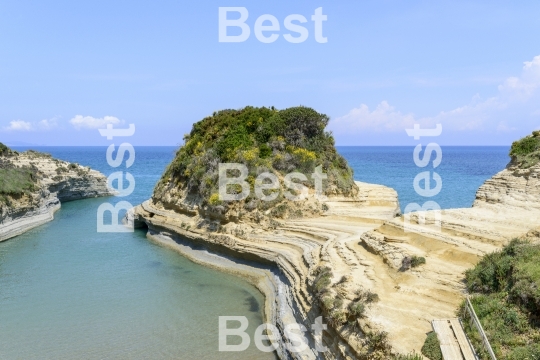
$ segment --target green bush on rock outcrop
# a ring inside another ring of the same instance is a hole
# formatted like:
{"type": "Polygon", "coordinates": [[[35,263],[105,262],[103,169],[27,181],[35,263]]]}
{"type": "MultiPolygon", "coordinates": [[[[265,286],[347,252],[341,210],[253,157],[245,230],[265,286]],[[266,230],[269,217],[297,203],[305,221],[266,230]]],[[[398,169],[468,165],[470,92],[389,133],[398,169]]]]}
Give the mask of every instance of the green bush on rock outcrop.
{"type": "MultiPolygon", "coordinates": [[[[301,106],[280,110],[264,107],[258,108],[249,106],[239,110],[224,110],[216,112],[193,125],[192,131],[184,136],[184,143],[176,153],[175,157],[156,186],[153,199],[159,201],[167,194],[177,193],[179,197],[189,197],[202,207],[219,207],[223,213],[227,211],[228,201],[220,202],[216,197],[218,193],[218,167],[220,163],[239,163],[247,166],[249,174],[246,180],[252,187],[250,196],[243,201],[245,211],[251,211],[255,209],[268,210],[286,202],[281,192],[277,199],[269,203],[261,201],[254,195],[253,186],[258,175],[263,172],[273,173],[281,182],[286,174],[296,171],[305,174],[308,178],[303,185],[313,188],[315,183],[311,176],[317,166],[321,166],[328,179],[323,182],[325,195],[354,195],[358,191],[353,179],[353,173],[344,159],[336,151],[332,134],[325,130],[329,120],[328,116],[321,114],[310,108],[301,106]]],[[[284,206],[272,212],[272,216],[283,217],[302,214],[289,206],[284,206]]],[[[228,192],[241,190],[230,187],[228,192]]]]}
{"type": "Polygon", "coordinates": [[[16,197],[33,192],[37,182],[38,174],[36,166],[28,166],[16,167],[9,161],[1,158],[7,156],[11,156],[17,153],[2,143],[0,143],[0,203],[4,203],[8,204],[11,202],[10,197],[16,197]]]}
{"type": "Polygon", "coordinates": [[[511,156],[513,161],[517,163],[519,167],[524,168],[528,168],[537,164],[540,160],[540,131],[533,131],[533,133],[517,141],[513,142],[510,151],[509,155],[511,156]]]}
{"type": "Polygon", "coordinates": [[[7,147],[7,146],[0,142],[0,156],[2,156],[6,155],[12,151],[7,147]]]}

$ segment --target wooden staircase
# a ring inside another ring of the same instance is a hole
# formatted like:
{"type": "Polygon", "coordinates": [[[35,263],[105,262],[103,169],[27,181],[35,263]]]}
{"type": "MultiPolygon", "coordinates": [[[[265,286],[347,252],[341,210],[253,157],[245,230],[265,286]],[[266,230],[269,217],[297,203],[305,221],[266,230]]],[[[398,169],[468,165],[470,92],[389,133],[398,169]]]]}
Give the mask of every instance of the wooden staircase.
{"type": "Polygon", "coordinates": [[[458,318],[454,318],[450,319],[433,320],[432,325],[433,329],[436,333],[440,343],[440,347],[443,355],[444,360],[476,360],[477,358],[464,332],[461,324],[458,318]]]}

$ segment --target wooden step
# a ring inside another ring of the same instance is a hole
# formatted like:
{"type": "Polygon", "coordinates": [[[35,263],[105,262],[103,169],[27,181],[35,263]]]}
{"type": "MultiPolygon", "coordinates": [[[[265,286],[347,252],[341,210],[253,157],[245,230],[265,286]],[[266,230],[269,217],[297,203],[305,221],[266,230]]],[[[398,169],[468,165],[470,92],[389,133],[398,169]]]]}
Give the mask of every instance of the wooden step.
{"type": "Polygon", "coordinates": [[[441,319],[432,321],[432,325],[433,329],[436,333],[440,343],[441,352],[442,352],[444,360],[476,360],[473,350],[472,350],[461,325],[458,318],[453,318],[451,319],[441,319]]]}
{"type": "Polygon", "coordinates": [[[455,337],[453,332],[447,319],[441,320],[433,320],[432,323],[433,328],[436,333],[440,343],[440,347],[444,360],[463,360],[463,357],[461,353],[460,347],[455,337]]]}
{"type": "Polygon", "coordinates": [[[456,318],[454,319],[450,319],[450,323],[453,331],[461,350],[463,356],[465,360],[476,360],[475,356],[468,340],[463,330],[460,320],[456,318]]]}

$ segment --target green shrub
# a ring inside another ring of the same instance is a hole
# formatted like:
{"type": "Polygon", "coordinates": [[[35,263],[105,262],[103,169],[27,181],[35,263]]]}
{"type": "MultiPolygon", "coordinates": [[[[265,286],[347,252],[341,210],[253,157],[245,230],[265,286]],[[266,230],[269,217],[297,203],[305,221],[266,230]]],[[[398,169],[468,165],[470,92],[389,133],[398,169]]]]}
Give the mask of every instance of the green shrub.
{"type": "Polygon", "coordinates": [[[11,153],[11,149],[2,143],[0,141],[0,156],[2,156],[7,155],[11,153]]]}
{"type": "Polygon", "coordinates": [[[514,303],[520,305],[529,312],[536,314],[540,314],[540,245],[536,244],[532,244],[526,241],[514,239],[501,251],[486,255],[477,265],[475,268],[471,269],[466,272],[466,283],[470,292],[487,293],[504,292],[508,292],[510,300],[514,303]]]}
{"type": "Polygon", "coordinates": [[[540,343],[533,344],[529,344],[525,346],[520,346],[516,347],[506,356],[506,360],[536,360],[540,359],[540,343]]]}
{"type": "Polygon", "coordinates": [[[357,301],[355,302],[351,302],[349,305],[349,311],[351,315],[355,318],[359,318],[363,317],[366,309],[365,304],[361,301],[357,301]]]}
{"type": "Polygon", "coordinates": [[[374,293],[370,290],[366,290],[362,292],[361,297],[366,303],[371,303],[379,301],[379,297],[378,294],[374,293]]]}
{"type": "Polygon", "coordinates": [[[19,196],[26,193],[34,191],[37,181],[37,170],[34,168],[25,166],[23,167],[14,167],[0,168],[0,195],[19,196]]]}
{"type": "Polygon", "coordinates": [[[286,204],[280,204],[272,209],[271,212],[272,217],[283,218],[286,216],[288,209],[288,205],[286,204]]]}
{"type": "Polygon", "coordinates": [[[516,161],[519,166],[523,168],[527,168],[532,166],[536,164],[540,159],[540,138],[539,136],[540,132],[536,131],[533,131],[533,134],[525,137],[517,141],[513,142],[510,151],[509,155],[516,161]]]}
{"type": "Polygon", "coordinates": [[[391,350],[391,346],[388,342],[388,333],[384,331],[367,331],[366,334],[366,338],[368,339],[369,343],[373,350],[379,351],[388,352],[391,350]]]}
{"type": "Polygon", "coordinates": [[[323,308],[327,311],[333,309],[334,305],[334,299],[328,296],[329,297],[324,297],[322,300],[323,308]]]}
{"type": "MultiPolygon", "coordinates": [[[[181,189],[199,197],[203,205],[208,204],[210,196],[217,191],[218,163],[233,162],[245,164],[249,170],[248,182],[253,186],[253,181],[261,171],[267,171],[282,176],[293,171],[301,171],[309,176],[305,186],[314,187],[314,182],[310,175],[319,164],[328,176],[324,183],[326,193],[347,195],[357,192],[352,171],[345,160],[337,153],[331,133],[325,131],[329,117],[303,106],[280,110],[264,107],[258,108],[249,106],[238,110],[224,110],[216,112],[193,125],[191,132],[184,136],[184,145],[179,148],[173,160],[154,189],[154,197],[159,198],[173,187],[181,189]]],[[[264,206],[264,202],[254,203],[257,208],[264,206]]],[[[288,212],[283,215],[295,215],[288,212]]]]}
{"type": "Polygon", "coordinates": [[[219,205],[221,202],[220,198],[218,193],[215,193],[210,196],[209,201],[210,204],[216,206],[214,205],[219,205]]]}
{"type": "Polygon", "coordinates": [[[443,360],[442,353],[440,347],[440,343],[435,332],[429,332],[423,345],[421,350],[422,354],[426,356],[429,360],[443,360]]]}
{"type": "MultiPolygon", "coordinates": [[[[502,359],[512,358],[515,351],[522,347],[527,347],[532,345],[540,339],[540,334],[537,327],[530,324],[528,314],[524,312],[516,305],[509,302],[506,294],[503,292],[499,293],[487,294],[478,294],[470,298],[472,304],[493,349],[497,358],[502,359]]],[[[482,359],[488,358],[482,345],[482,341],[475,327],[465,320],[464,327],[466,332],[478,353],[482,359]]]]}
{"type": "Polygon", "coordinates": [[[512,156],[520,156],[527,155],[539,149],[539,141],[536,136],[529,136],[520,140],[513,142],[511,147],[510,154],[512,156]]]}
{"type": "Polygon", "coordinates": [[[11,206],[12,202],[10,197],[6,195],[0,194],[0,205],[3,204],[7,204],[5,205],[11,206]]]}
{"type": "MultiPolygon", "coordinates": [[[[540,290],[540,245],[514,239],[500,251],[485,255],[475,268],[466,271],[466,285],[469,291],[475,295],[471,297],[471,302],[497,357],[501,359],[539,359],[538,355],[540,338],[540,290]]],[[[480,355],[485,357],[481,344],[481,340],[476,330],[468,322],[464,322],[466,332],[480,355]]],[[[460,310],[463,312],[464,303],[460,310]]]]}
{"type": "Polygon", "coordinates": [[[326,318],[328,324],[334,327],[337,327],[343,325],[347,320],[347,315],[345,311],[337,309],[335,309],[329,313],[326,318]]]}
{"type": "Polygon", "coordinates": [[[405,271],[419,266],[426,263],[426,259],[423,257],[419,257],[415,255],[411,256],[405,256],[402,261],[401,271],[405,271]]]}
{"type": "Polygon", "coordinates": [[[314,289],[317,293],[323,293],[328,287],[331,283],[331,280],[333,276],[331,269],[328,267],[318,267],[315,271],[314,273],[316,277],[315,278],[313,285],[314,289]]]}
{"type": "Polygon", "coordinates": [[[265,143],[264,143],[259,146],[259,156],[264,159],[265,158],[267,158],[272,155],[272,148],[265,143]]]}
{"type": "Polygon", "coordinates": [[[394,360],[423,360],[423,358],[421,355],[414,352],[412,352],[412,353],[404,355],[400,354],[394,356],[393,359],[394,360]]]}
{"type": "Polygon", "coordinates": [[[413,268],[417,267],[426,263],[426,259],[424,257],[412,256],[411,261],[411,267],[413,268]]]}

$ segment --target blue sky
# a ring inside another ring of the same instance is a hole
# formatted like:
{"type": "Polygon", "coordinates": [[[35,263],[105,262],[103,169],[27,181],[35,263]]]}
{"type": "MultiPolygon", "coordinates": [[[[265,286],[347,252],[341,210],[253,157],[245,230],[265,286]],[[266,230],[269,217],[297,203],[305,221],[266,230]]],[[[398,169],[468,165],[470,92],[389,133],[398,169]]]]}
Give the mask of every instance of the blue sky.
{"type": "Polygon", "coordinates": [[[56,1],[29,2],[4,0],[0,5],[0,141],[13,144],[24,143],[50,145],[108,145],[110,141],[100,137],[96,128],[110,122],[122,127],[134,122],[137,132],[128,140],[135,145],[178,145],[194,123],[216,110],[250,105],[283,108],[299,105],[309,106],[331,117],[330,129],[335,133],[337,145],[393,145],[416,144],[404,131],[416,122],[428,127],[443,123],[443,134],[435,140],[442,145],[508,145],[514,140],[540,127],[540,11],[539,1],[504,2],[500,1],[232,1],[226,0],[198,2],[159,1],[94,1],[90,2],[56,1]],[[282,28],[278,40],[270,44],[260,43],[252,32],[257,16],[272,14],[282,23],[287,14],[301,14],[309,20],[319,6],[328,17],[322,29],[329,42],[322,44],[315,41],[312,20],[305,24],[309,32],[308,40],[299,44],[288,43],[282,36],[288,31],[282,28]],[[218,43],[218,11],[220,7],[238,6],[247,8],[252,35],[243,43],[218,43]]]}

